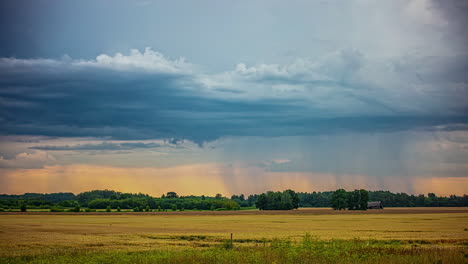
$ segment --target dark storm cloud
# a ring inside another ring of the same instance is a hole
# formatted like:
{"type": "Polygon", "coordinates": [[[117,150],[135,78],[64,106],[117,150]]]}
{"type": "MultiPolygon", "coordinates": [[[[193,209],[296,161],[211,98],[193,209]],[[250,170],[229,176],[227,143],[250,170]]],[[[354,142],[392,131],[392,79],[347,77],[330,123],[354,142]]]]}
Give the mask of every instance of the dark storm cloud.
{"type": "Polygon", "coordinates": [[[37,32],[37,28],[41,23],[41,17],[46,16],[50,9],[42,5],[41,12],[37,12],[38,9],[31,8],[35,3],[28,1],[18,0],[20,1],[0,1],[0,29],[2,41],[0,41],[0,57],[7,57],[13,56],[18,57],[31,57],[36,55],[38,51],[36,43],[38,38],[37,32]]]}
{"type": "Polygon", "coordinates": [[[456,40],[465,45],[464,48],[466,52],[468,49],[466,46],[468,43],[468,1],[464,0],[431,0],[432,6],[430,6],[441,13],[447,23],[449,23],[450,33],[449,37],[453,40],[456,40]]]}
{"type": "Polygon", "coordinates": [[[281,108],[287,106],[291,109],[297,109],[286,100],[245,102],[205,98],[189,91],[194,84],[191,76],[180,73],[121,71],[84,66],[85,67],[71,66],[68,62],[47,60],[39,61],[16,61],[4,59],[0,62],[0,97],[2,104],[0,112],[2,132],[8,134],[35,134],[53,136],[109,136],[122,139],[169,138],[178,137],[191,139],[198,141],[213,139],[222,135],[232,129],[235,135],[235,128],[240,128],[256,120],[255,115],[260,115],[259,121],[280,115],[281,108]]]}
{"type": "MultiPolygon", "coordinates": [[[[133,50],[129,56],[118,54],[113,57],[102,55],[91,61],[75,60],[65,57],[61,60],[35,59],[30,60],[0,59],[0,123],[3,134],[36,135],[67,137],[110,137],[114,139],[137,140],[155,138],[172,138],[189,139],[199,143],[225,136],[279,136],[308,135],[349,131],[394,131],[416,129],[442,129],[468,123],[463,97],[466,93],[466,87],[452,89],[431,87],[426,94],[416,94],[416,102],[408,96],[397,101],[384,91],[389,90],[362,79],[359,75],[368,76],[366,69],[371,68],[359,52],[340,52],[330,60],[319,65],[295,64],[287,66],[269,65],[248,68],[243,66],[228,74],[230,78],[221,82],[230,86],[207,88],[194,71],[194,67],[182,60],[168,60],[161,54],[148,49],[143,53],[133,50]],[[282,91],[279,95],[270,96],[264,92],[277,84],[307,88],[300,92],[282,91]],[[409,102],[413,110],[407,111],[409,102]],[[450,101],[454,97],[458,102],[450,101]],[[325,98],[322,91],[328,94],[325,98]]],[[[466,81],[460,73],[466,71],[466,64],[455,60],[446,60],[444,66],[450,70],[450,75],[439,69],[436,63],[444,60],[416,61],[394,63],[392,73],[402,77],[402,83],[408,80],[404,75],[414,69],[418,69],[419,78],[419,82],[425,85],[432,81],[441,86],[466,81]]],[[[35,149],[57,150],[101,148],[108,149],[124,149],[132,146],[116,145],[93,145],[54,147],[42,146],[35,149]]],[[[395,93],[408,93],[407,87],[395,87],[395,93]]]]}

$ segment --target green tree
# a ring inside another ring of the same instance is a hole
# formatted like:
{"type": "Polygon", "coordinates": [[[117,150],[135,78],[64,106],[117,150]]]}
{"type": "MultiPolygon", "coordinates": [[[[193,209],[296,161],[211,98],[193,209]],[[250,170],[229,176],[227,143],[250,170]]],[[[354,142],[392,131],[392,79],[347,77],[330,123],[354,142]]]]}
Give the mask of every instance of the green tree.
{"type": "Polygon", "coordinates": [[[349,210],[358,210],[360,205],[359,206],[360,200],[360,194],[359,190],[355,190],[353,191],[348,193],[347,205],[349,210]]]}
{"type": "Polygon", "coordinates": [[[369,195],[367,191],[363,189],[359,190],[355,190],[349,193],[348,196],[348,209],[351,210],[367,210],[367,203],[369,199],[369,195]]]}
{"type": "Polygon", "coordinates": [[[119,205],[117,208],[117,212],[121,212],[121,207],[119,205]]]}
{"type": "Polygon", "coordinates": [[[215,198],[218,199],[219,199],[223,198],[222,194],[218,194],[220,193],[216,194],[215,198]]]}
{"type": "Polygon", "coordinates": [[[22,203],[20,206],[20,211],[22,212],[26,212],[27,211],[27,207],[25,203],[22,203]]]}
{"type": "Polygon", "coordinates": [[[331,201],[332,207],[335,210],[342,210],[346,208],[348,206],[347,201],[348,200],[347,196],[348,196],[347,192],[343,189],[337,189],[332,195],[331,201]]]}
{"type": "Polygon", "coordinates": [[[106,212],[111,212],[111,207],[109,206],[106,207],[106,212]]]}
{"type": "Polygon", "coordinates": [[[293,202],[290,193],[285,191],[286,192],[280,193],[278,194],[279,200],[275,202],[276,206],[273,208],[270,209],[280,210],[289,210],[293,209],[293,202]]]}
{"type": "Polygon", "coordinates": [[[167,198],[171,199],[172,198],[177,198],[179,197],[176,192],[167,192],[166,197],[167,198]]]}
{"type": "Polygon", "coordinates": [[[147,205],[145,209],[146,212],[150,212],[151,210],[149,206],[147,205]]]}
{"type": "Polygon", "coordinates": [[[298,194],[294,191],[290,189],[289,189],[284,192],[288,193],[290,195],[291,199],[292,208],[290,209],[297,209],[299,206],[299,198],[298,194]]]}
{"type": "Polygon", "coordinates": [[[290,190],[286,190],[282,192],[275,192],[269,191],[266,193],[259,195],[257,199],[256,206],[261,210],[291,210],[299,207],[299,197],[294,191],[290,190]]]}
{"type": "Polygon", "coordinates": [[[177,209],[177,204],[172,204],[172,211],[176,211],[177,209]]]}
{"type": "Polygon", "coordinates": [[[359,210],[367,210],[367,204],[369,200],[369,194],[367,190],[361,189],[359,191],[360,195],[359,204],[359,210]]]}
{"type": "Polygon", "coordinates": [[[259,210],[264,210],[268,208],[266,208],[267,202],[267,197],[265,193],[261,193],[263,194],[260,194],[255,204],[256,206],[259,210]]]}

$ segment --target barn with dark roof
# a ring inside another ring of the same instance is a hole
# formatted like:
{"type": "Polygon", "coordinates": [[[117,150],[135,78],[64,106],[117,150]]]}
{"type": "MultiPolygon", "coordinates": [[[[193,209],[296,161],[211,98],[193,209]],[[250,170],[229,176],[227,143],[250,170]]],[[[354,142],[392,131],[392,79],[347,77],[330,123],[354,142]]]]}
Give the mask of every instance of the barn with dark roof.
{"type": "Polygon", "coordinates": [[[367,209],[383,209],[383,205],[381,201],[374,201],[372,202],[368,202],[367,205],[367,209]]]}

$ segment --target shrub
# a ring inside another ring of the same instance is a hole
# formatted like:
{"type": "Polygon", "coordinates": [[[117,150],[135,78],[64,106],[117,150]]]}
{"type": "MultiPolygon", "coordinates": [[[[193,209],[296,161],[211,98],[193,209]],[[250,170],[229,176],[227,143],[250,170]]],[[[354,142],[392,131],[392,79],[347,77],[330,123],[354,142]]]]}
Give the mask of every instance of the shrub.
{"type": "Polygon", "coordinates": [[[274,249],[280,252],[285,251],[289,251],[287,250],[291,249],[291,241],[286,239],[279,239],[276,238],[272,239],[270,246],[274,249]]]}
{"type": "Polygon", "coordinates": [[[121,209],[119,205],[117,208],[117,212],[121,212],[121,209]]]}
{"type": "Polygon", "coordinates": [[[236,202],[231,200],[228,200],[223,203],[223,207],[229,210],[238,210],[239,208],[238,202],[237,204],[236,202]]]}
{"type": "Polygon", "coordinates": [[[64,212],[64,209],[56,208],[50,208],[50,212],[64,212]]]}
{"type": "Polygon", "coordinates": [[[96,212],[96,209],[93,209],[87,208],[86,207],[85,212],[96,212]]]}
{"type": "Polygon", "coordinates": [[[145,209],[146,212],[150,212],[151,210],[149,206],[147,205],[145,209]]]}
{"type": "Polygon", "coordinates": [[[234,246],[231,240],[227,239],[229,240],[224,240],[221,245],[222,247],[223,248],[228,250],[229,249],[233,249],[234,247],[234,246]]]}
{"type": "Polygon", "coordinates": [[[303,237],[302,243],[302,247],[305,248],[311,248],[316,244],[318,240],[317,238],[313,236],[308,233],[305,233],[303,237]]]}
{"type": "Polygon", "coordinates": [[[177,209],[177,205],[176,204],[172,204],[172,211],[176,211],[177,209]]]}
{"type": "Polygon", "coordinates": [[[106,212],[111,212],[112,211],[110,206],[107,206],[106,208],[106,212]]]}
{"type": "Polygon", "coordinates": [[[25,204],[23,204],[25,203],[21,204],[20,209],[21,212],[26,212],[27,210],[27,208],[25,204]]]}
{"type": "Polygon", "coordinates": [[[68,210],[70,212],[80,212],[80,206],[78,205],[73,208],[68,210]]]}

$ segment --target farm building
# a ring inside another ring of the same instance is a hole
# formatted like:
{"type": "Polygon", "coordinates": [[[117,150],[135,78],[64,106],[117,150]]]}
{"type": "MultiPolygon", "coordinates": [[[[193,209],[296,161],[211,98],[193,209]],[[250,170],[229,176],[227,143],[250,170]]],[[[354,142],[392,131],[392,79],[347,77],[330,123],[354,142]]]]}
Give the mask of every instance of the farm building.
{"type": "Polygon", "coordinates": [[[381,201],[374,201],[372,202],[368,202],[367,207],[367,209],[383,209],[383,206],[381,201]]]}

